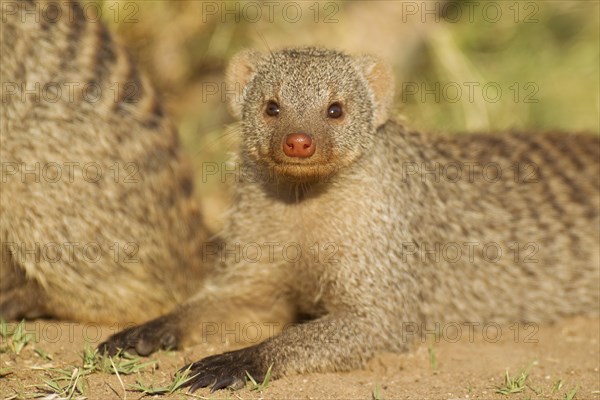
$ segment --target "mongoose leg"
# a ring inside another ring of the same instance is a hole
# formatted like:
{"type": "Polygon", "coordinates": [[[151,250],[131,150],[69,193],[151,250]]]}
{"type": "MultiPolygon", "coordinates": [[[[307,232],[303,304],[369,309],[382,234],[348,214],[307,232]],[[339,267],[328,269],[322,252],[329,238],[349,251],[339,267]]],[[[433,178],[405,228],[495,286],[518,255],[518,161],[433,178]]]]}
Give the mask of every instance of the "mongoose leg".
{"type": "Polygon", "coordinates": [[[170,350],[179,348],[181,333],[179,329],[178,314],[172,313],[157,318],[148,322],[125,329],[114,335],[108,340],[99,345],[100,352],[113,356],[122,351],[131,353],[135,353],[142,356],[146,356],[158,350],[170,350]]]}
{"type": "Polygon", "coordinates": [[[331,315],[312,321],[290,327],[280,334],[260,344],[234,351],[208,357],[182,368],[182,370],[190,369],[190,376],[196,376],[185,385],[190,387],[191,392],[203,387],[211,386],[211,391],[226,388],[239,388],[245,385],[246,372],[257,381],[262,381],[270,367],[273,378],[294,373],[303,373],[319,371],[346,370],[361,367],[372,355],[376,349],[376,342],[365,325],[369,323],[352,312],[344,315],[331,315]]]}
{"type": "MultiPolygon", "coordinates": [[[[221,283],[207,282],[204,289],[196,296],[170,313],[138,326],[131,327],[112,336],[98,347],[100,351],[113,355],[122,350],[136,353],[140,355],[146,355],[161,349],[175,349],[199,343],[232,341],[238,343],[259,342],[281,330],[283,326],[294,320],[295,310],[290,300],[279,290],[283,285],[269,288],[263,287],[271,282],[255,273],[256,281],[249,276],[238,279],[233,283],[221,283]],[[250,340],[243,334],[248,329],[254,329],[250,340]],[[264,296],[256,296],[255,290],[259,290],[264,296]],[[253,334],[258,329],[257,335],[253,334]]],[[[276,279],[273,284],[277,284],[276,279]]]]}

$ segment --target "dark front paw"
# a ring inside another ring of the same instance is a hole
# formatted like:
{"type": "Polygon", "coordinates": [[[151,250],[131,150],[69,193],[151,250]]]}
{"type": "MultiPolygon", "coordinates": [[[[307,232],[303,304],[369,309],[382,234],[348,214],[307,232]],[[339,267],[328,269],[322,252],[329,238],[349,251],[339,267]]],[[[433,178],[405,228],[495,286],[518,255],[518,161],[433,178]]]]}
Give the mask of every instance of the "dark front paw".
{"type": "Polygon", "coordinates": [[[200,388],[211,386],[211,392],[221,389],[227,388],[239,390],[245,386],[247,375],[249,375],[257,382],[263,381],[268,368],[264,363],[259,355],[257,346],[254,346],[239,350],[211,356],[189,365],[181,369],[180,372],[188,371],[188,376],[193,377],[183,386],[190,386],[189,392],[193,392],[200,388]]]}
{"type": "Polygon", "coordinates": [[[158,350],[167,350],[176,349],[179,344],[179,331],[175,323],[167,316],[163,316],[143,324],[126,329],[113,335],[107,340],[98,346],[99,352],[113,356],[120,351],[126,352],[135,353],[141,356],[146,356],[158,350]]]}

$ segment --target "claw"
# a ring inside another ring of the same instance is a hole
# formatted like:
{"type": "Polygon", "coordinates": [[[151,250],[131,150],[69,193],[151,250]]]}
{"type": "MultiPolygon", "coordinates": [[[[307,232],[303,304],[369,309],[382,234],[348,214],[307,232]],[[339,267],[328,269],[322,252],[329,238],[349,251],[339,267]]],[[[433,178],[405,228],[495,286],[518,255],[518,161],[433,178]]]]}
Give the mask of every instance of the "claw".
{"type": "Polygon", "coordinates": [[[181,368],[177,371],[178,374],[182,374],[186,372],[187,371],[192,372],[194,363],[191,363],[181,368]]]}
{"type": "Polygon", "coordinates": [[[217,380],[211,388],[211,393],[215,392],[216,390],[223,389],[228,387],[234,382],[235,378],[232,376],[225,376],[217,380]]]}
{"type": "Polygon", "coordinates": [[[108,341],[105,341],[98,345],[98,353],[112,357],[116,356],[118,353],[123,351],[122,349],[114,345],[115,344],[108,341]]]}
{"type": "Polygon", "coordinates": [[[197,390],[197,389],[206,387],[216,381],[216,377],[214,375],[210,374],[204,376],[200,378],[196,378],[195,382],[191,385],[189,389],[189,393],[192,393],[197,390]]]}
{"type": "Polygon", "coordinates": [[[237,389],[244,387],[245,383],[246,374],[256,377],[264,376],[266,372],[261,364],[260,360],[257,356],[256,348],[252,347],[244,349],[211,356],[185,366],[179,370],[179,374],[188,371],[192,377],[183,386],[189,386],[189,393],[193,392],[198,389],[210,386],[210,391],[214,392],[217,390],[228,388],[237,389]]]}

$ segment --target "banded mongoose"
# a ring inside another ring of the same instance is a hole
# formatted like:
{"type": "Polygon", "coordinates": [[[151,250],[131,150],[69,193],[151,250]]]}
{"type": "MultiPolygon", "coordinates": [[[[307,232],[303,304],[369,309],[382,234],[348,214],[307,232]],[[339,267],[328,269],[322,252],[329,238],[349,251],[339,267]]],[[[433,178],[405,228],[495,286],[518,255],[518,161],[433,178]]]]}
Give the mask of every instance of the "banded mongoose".
{"type": "Polygon", "coordinates": [[[168,311],[191,294],[193,276],[200,280],[203,273],[201,248],[208,235],[193,194],[193,179],[178,143],[177,132],[164,114],[163,108],[150,84],[101,21],[87,19],[78,2],[15,1],[2,3],[0,74],[2,99],[0,144],[1,166],[0,236],[2,253],[0,265],[0,317],[11,320],[44,316],[79,321],[131,324],[145,321],[168,311]]]}
{"type": "Polygon", "coordinates": [[[262,325],[262,341],[241,349],[208,357],[186,367],[191,371],[190,390],[208,386],[214,389],[243,387],[247,372],[259,381],[271,366],[272,378],[298,373],[347,370],[361,367],[378,351],[405,351],[424,323],[470,322],[549,321],[569,314],[599,314],[599,137],[593,134],[519,133],[456,135],[428,134],[408,129],[389,114],[394,91],[390,67],[373,56],[354,56],[322,48],[296,48],[264,54],[254,51],[243,51],[232,60],[227,72],[228,88],[237,87],[237,95],[229,98],[230,111],[241,121],[240,170],[254,172],[241,174],[224,232],[220,271],[208,277],[194,297],[170,314],[112,336],[100,348],[113,354],[120,348],[144,355],[164,346],[176,348],[208,340],[249,341],[251,334],[233,336],[231,331],[262,325]],[[261,246],[260,258],[239,251],[250,245],[261,246]],[[280,250],[287,244],[295,244],[301,255],[280,250]],[[432,176],[436,168],[445,173],[432,176]],[[302,318],[301,323],[283,327],[302,318]]]}

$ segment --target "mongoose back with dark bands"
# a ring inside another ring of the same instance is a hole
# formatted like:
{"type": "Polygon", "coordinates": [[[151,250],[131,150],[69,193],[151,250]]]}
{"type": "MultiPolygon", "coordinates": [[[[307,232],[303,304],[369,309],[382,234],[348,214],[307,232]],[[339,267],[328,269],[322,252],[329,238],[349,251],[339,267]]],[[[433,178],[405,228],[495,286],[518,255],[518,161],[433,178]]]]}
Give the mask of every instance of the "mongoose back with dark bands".
{"type": "Polygon", "coordinates": [[[345,370],[360,367],[379,350],[405,351],[423,323],[470,322],[548,321],[571,314],[599,315],[599,137],[593,134],[519,133],[456,135],[431,135],[409,130],[389,115],[394,91],[390,68],[372,56],[352,56],[328,49],[300,48],[266,54],[244,51],[232,60],[227,75],[229,88],[238,88],[229,103],[233,115],[241,120],[241,169],[254,173],[241,174],[226,225],[219,272],[209,277],[191,300],[169,314],[111,337],[101,348],[113,354],[120,348],[146,354],[168,343],[175,348],[206,340],[244,340],[244,328],[261,325],[263,337],[303,316],[304,320],[250,347],[206,358],[191,365],[191,390],[207,386],[215,389],[243,386],[246,372],[260,380],[271,365],[273,378],[295,373],[345,370]],[[251,247],[260,248],[251,255],[243,252],[251,247]]]}
{"type": "Polygon", "coordinates": [[[208,237],[194,197],[191,172],[183,161],[176,130],[169,123],[151,86],[100,20],[89,21],[78,2],[50,2],[17,1],[2,3],[0,74],[2,89],[0,150],[2,170],[0,212],[0,238],[2,245],[0,268],[0,316],[6,319],[45,316],[81,321],[133,323],[147,320],[169,311],[191,293],[193,278],[200,279],[202,272],[202,244],[208,237]]]}

